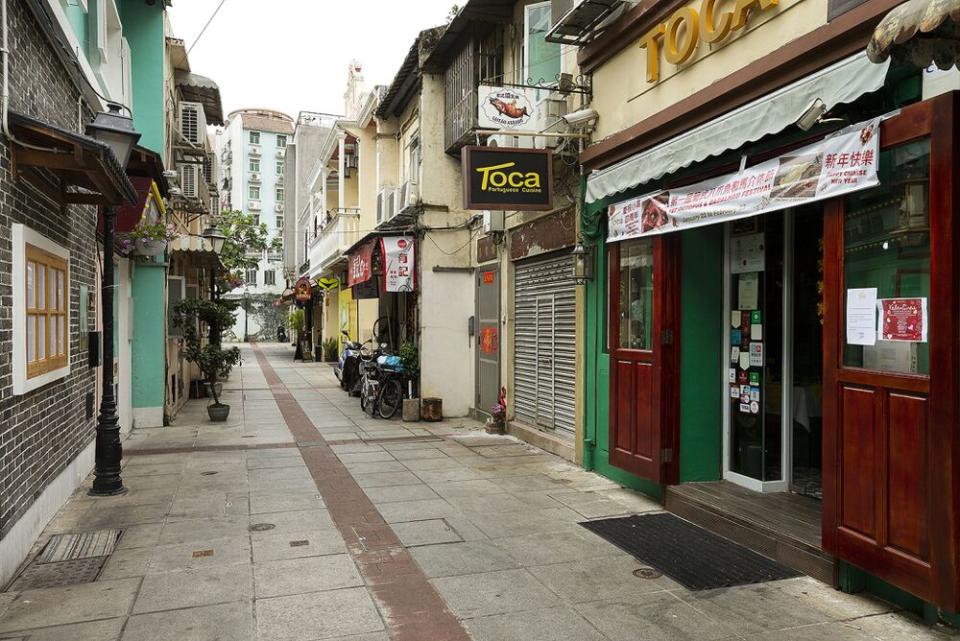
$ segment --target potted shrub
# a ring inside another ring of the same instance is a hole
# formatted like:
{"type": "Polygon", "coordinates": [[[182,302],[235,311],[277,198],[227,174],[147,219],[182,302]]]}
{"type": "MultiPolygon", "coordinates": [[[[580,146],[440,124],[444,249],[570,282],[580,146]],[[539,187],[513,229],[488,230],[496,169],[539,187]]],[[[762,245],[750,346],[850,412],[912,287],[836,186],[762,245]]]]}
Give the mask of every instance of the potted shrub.
{"type": "Polygon", "coordinates": [[[336,362],[339,357],[339,341],[335,338],[329,338],[323,341],[323,350],[324,360],[328,362],[336,362]]]}
{"type": "Polygon", "coordinates": [[[296,350],[294,360],[302,360],[304,356],[303,349],[303,342],[302,333],[305,328],[305,313],[303,309],[295,308],[290,311],[288,318],[288,324],[296,342],[296,350]]]}
{"type": "Polygon", "coordinates": [[[406,341],[400,345],[399,354],[408,382],[408,391],[407,398],[403,400],[402,416],[405,421],[411,422],[420,421],[420,402],[418,390],[419,374],[420,369],[418,348],[416,343],[412,341],[406,341]]]}
{"type": "Polygon", "coordinates": [[[236,346],[224,350],[219,342],[202,345],[199,323],[203,323],[214,329],[213,335],[219,337],[223,327],[232,327],[235,321],[234,304],[225,301],[186,299],[176,304],[174,311],[174,325],[182,330],[183,336],[181,352],[186,360],[197,365],[204,377],[213,401],[208,407],[208,415],[212,422],[225,422],[229,416],[230,406],[220,402],[220,392],[223,386],[218,381],[227,377],[232,369],[240,360],[240,351],[236,346]]]}
{"type": "Polygon", "coordinates": [[[152,223],[141,222],[130,232],[129,237],[133,240],[137,254],[144,256],[155,256],[163,254],[166,250],[169,242],[176,238],[177,234],[174,226],[162,222],[152,223]]]}

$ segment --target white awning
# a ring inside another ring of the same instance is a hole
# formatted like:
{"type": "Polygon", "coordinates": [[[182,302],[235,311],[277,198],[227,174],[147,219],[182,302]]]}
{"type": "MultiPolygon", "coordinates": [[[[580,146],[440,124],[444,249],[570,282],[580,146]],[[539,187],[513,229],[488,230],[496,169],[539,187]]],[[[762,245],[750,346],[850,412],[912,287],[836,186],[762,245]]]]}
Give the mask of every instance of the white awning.
{"type": "Polygon", "coordinates": [[[817,98],[823,101],[828,109],[854,100],[883,86],[890,61],[880,64],[873,63],[861,52],[672,139],[611,166],[591,173],[587,180],[586,201],[592,203],[646,183],[696,163],[781,131],[797,122],[817,98]]]}

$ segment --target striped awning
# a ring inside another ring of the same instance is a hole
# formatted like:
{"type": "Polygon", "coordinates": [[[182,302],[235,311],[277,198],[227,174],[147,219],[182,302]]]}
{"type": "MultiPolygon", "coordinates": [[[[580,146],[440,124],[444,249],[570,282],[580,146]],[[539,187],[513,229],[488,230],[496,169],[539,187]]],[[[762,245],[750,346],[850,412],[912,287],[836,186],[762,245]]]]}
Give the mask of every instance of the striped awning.
{"type": "Polygon", "coordinates": [[[881,63],[892,57],[903,60],[921,68],[934,64],[944,71],[960,63],[960,0],[909,0],[889,11],[875,29],[866,51],[870,61],[881,63]]]}
{"type": "Polygon", "coordinates": [[[199,266],[209,266],[214,267],[220,265],[219,257],[214,251],[211,242],[199,236],[182,234],[169,243],[169,250],[171,254],[178,253],[185,253],[189,254],[199,262],[202,261],[203,265],[199,266]]]}

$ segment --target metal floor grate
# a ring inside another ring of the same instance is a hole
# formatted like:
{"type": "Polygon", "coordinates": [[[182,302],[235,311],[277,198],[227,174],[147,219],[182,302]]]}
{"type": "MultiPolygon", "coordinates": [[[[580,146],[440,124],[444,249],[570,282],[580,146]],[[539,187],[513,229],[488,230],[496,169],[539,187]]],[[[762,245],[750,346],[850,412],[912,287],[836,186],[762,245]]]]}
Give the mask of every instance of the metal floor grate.
{"type": "Polygon", "coordinates": [[[733,542],[668,513],[659,513],[647,515],[595,520],[579,524],[693,591],[758,583],[800,576],[796,572],[733,542]]]}
{"type": "Polygon", "coordinates": [[[36,560],[26,567],[22,573],[7,587],[6,592],[19,592],[35,589],[59,587],[95,581],[104,565],[109,557],[103,556],[48,563],[41,563],[36,560]]]}
{"type": "Polygon", "coordinates": [[[53,563],[95,557],[109,556],[113,552],[122,531],[115,529],[107,529],[97,531],[56,535],[52,537],[36,560],[37,563],[53,563]]]}

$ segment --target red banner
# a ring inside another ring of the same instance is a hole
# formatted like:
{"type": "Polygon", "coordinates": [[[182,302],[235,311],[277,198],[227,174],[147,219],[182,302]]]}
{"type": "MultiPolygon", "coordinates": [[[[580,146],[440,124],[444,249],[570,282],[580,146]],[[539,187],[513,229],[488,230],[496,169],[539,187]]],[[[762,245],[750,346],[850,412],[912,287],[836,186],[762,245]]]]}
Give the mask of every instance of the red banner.
{"type": "Polygon", "coordinates": [[[306,277],[301,277],[295,285],[295,297],[298,302],[306,302],[310,300],[312,296],[312,288],[310,280],[306,277]]]}
{"type": "Polygon", "coordinates": [[[372,257],[374,246],[374,241],[366,243],[350,254],[347,274],[349,287],[366,282],[372,277],[372,257]]]}

